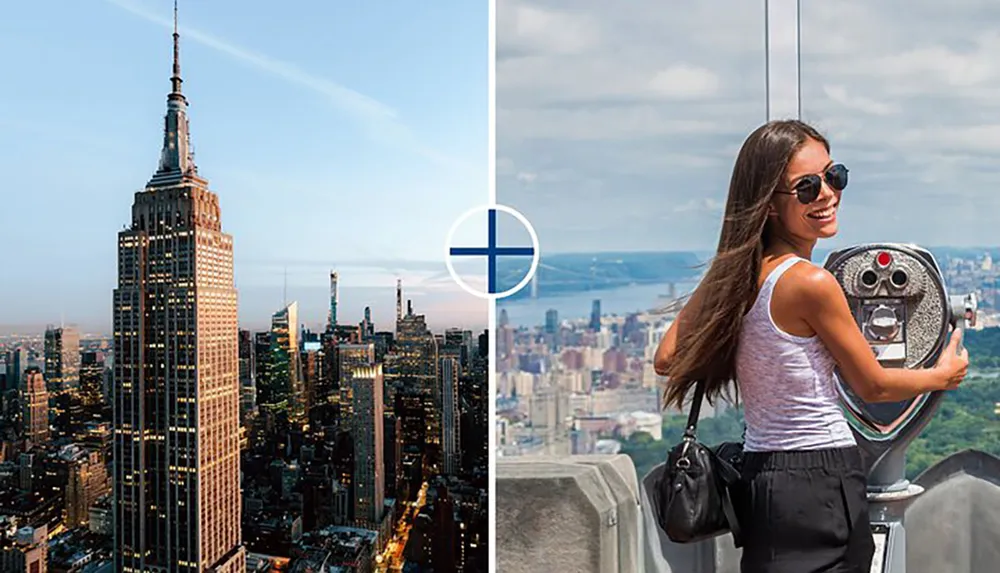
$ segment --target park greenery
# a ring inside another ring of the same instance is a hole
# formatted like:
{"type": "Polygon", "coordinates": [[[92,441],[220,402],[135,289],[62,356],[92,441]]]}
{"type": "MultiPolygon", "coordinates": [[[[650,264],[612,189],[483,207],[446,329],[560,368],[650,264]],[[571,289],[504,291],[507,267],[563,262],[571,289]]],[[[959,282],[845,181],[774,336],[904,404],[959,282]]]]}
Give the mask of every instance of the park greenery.
{"type": "MultiPolygon", "coordinates": [[[[928,425],[907,450],[907,477],[912,480],[925,470],[953,453],[972,448],[1000,457],[1000,416],[997,412],[1000,401],[1000,327],[967,332],[966,341],[970,359],[970,374],[958,389],[946,392],[938,410],[928,425]]],[[[646,432],[636,432],[623,441],[622,453],[631,456],[641,477],[658,464],[663,462],[669,449],[681,439],[687,415],[673,415],[664,418],[662,441],[656,441],[646,432]]],[[[715,444],[725,441],[739,441],[743,431],[742,409],[729,407],[723,414],[701,420],[698,425],[698,440],[706,444],[715,444]]]]}

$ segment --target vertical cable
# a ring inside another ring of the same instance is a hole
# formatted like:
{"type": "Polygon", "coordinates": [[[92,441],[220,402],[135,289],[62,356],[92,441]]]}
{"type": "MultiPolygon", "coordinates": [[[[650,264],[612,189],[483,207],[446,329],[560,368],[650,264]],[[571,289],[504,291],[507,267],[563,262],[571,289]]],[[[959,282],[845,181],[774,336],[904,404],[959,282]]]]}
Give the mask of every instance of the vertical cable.
{"type": "Polygon", "coordinates": [[[795,45],[796,53],[796,66],[797,71],[796,75],[797,93],[797,118],[802,120],[802,94],[801,63],[801,0],[796,0],[796,41],[795,45]]]}
{"type": "Polygon", "coordinates": [[[769,25],[769,0],[763,0],[764,4],[764,29],[765,51],[765,98],[766,116],[765,121],[770,121],[771,117],[770,110],[770,52],[769,25]]]}

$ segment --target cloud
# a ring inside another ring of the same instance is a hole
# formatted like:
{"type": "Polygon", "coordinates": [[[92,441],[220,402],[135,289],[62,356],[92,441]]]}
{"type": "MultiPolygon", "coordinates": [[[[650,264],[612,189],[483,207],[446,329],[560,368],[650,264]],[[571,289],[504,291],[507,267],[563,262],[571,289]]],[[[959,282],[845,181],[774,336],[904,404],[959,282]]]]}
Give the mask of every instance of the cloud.
{"type": "Polygon", "coordinates": [[[725,204],[711,198],[701,198],[699,199],[691,199],[684,203],[676,205],[673,210],[678,213],[700,212],[721,213],[725,204]]]}
{"type": "Polygon", "coordinates": [[[576,13],[569,10],[548,8],[524,4],[512,5],[511,10],[497,11],[498,25],[514,32],[508,41],[497,47],[502,51],[499,55],[518,53],[535,53],[567,55],[585,53],[599,44],[600,24],[592,15],[576,13]]]}
{"type": "MultiPolygon", "coordinates": [[[[763,5],[734,0],[686,4],[684,10],[667,9],[654,0],[614,3],[597,0],[499,0],[497,6],[497,201],[516,207],[533,222],[546,251],[714,248],[733,161],[747,134],[766,120],[763,5]]],[[[830,137],[835,158],[850,165],[852,179],[843,201],[841,233],[830,245],[874,240],[901,240],[926,244],[981,245],[997,243],[992,214],[1000,210],[1000,197],[994,191],[1000,166],[1000,27],[1000,5],[986,0],[869,2],[846,0],[834,3],[802,3],[802,116],[830,137]]]]}
{"type": "Polygon", "coordinates": [[[537,174],[535,173],[521,172],[517,172],[516,179],[521,182],[528,184],[533,183],[537,178],[537,174]]]}
{"type": "Polygon", "coordinates": [[[888,115],[901,112],[898,104],[880,102],[880,101],[862,96],[856,96],[849,95],[847,90],[844,86],[838,85],[824,85],[823,92],[830,100],[839,104],[845,109],[849,109],[873,115],[888,115]]]}
{"type": "MultiPolygon", "coordinates": [[[[289,62],[285,62],[231,43],[210,33],[180,24],[179,28],[184,41],[194,41],[289,83],[314,92],[324,97],[335,107],[359,120],[370,138],[385,144],[407,147],[424,157],[441,165],[464,170],[470,169],[463,162],[423,145],[408,127],[402,123],[397,111],[387,104],[328,79],[306,71],[289,62]]],[[[109,3],[148,21],[169,29],[173,29],[173,21],[150,10],[139,0],[105,0],[109,3]]]]}
{"type": "Polygon", "coordinates": [[[721,82],[719,77],[708,69],[683,64],[679,64],[658,72],[653,77],[650,82],[650,87],[653,91],[671,99],[683,99],[705,97],[711,97],[717,93],[721,82]]]}

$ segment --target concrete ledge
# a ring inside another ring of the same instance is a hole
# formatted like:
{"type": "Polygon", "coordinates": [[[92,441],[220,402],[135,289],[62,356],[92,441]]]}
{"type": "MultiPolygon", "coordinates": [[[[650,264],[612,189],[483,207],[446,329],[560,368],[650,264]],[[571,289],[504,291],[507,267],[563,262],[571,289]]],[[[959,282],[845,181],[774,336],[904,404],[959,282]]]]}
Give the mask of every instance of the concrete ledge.
{"type": "Polygon", "coordinates": [[[1000,471],[1000,459],[983,452],[967,450],[952,455],[927,470],[916,479],[916,483],[927,488],[925,493],[916,498],[905,514],[907,569],[908,573],[934,573],[945,571],[961,573],[1000,570],[1000,471]]]}
{"type": "MultiPolygon", "coordinates": [[[[639,483],[631,459],[623,455],[596,455],[592,456],[535,456],[502,458],[497,465],[497,511],[496,534],[498,570],[503,573],[554,572],[609,573],[738,573],[741,551],[733,546],[731,536],[722,536],[696,544],[674,544],[658,528],[649,501],[649,492],[663,466],[657,466],[639,483]]],[[[928,489],[909,506],[905,516],[907,535],[907,569],[909,573],[974,573],[998,570],[996,564],[1000,562],[1000,459],[982,452],[967,451],[956,453],[925,472],[914,481],[928,489]]]]}
{"type": "Polygon", "coordinates": [[[624,455],[595,455],[591,456],[536,456],[501,459],[497,465],[497,509],[496,532],[498,571],[505,573],[570,571],[584,573],[619,573],[643,571],[640,552],[642,536],[638,500],[638,481],[632,460],[624,455]]]}

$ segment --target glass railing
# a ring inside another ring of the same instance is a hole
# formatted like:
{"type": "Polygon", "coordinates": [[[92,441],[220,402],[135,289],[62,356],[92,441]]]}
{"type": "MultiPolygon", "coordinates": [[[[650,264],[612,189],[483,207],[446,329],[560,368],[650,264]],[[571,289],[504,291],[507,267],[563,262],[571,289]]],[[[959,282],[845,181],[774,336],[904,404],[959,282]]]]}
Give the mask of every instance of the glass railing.
{"type": "MultiPolygon", "coordinates": [[[[582,571],[626,571],[631,549],[649,571],[738,571],[738,552],[727,537],[695,547],[665,543],[652,522],[606,525],[621,499],[613,483],[623,479],[641,503],[638,484],[680,438],[685,417],[661,408],[662,379],[652,371],[653,352],[714,250],[733,161],[745,137],[768,118],[799,116],[831,139],[833,157],[851,167],[851,182],[841,207],[839,236],[819,245],[813,260],[820,265],[831,250],[868,242],[917,243],[933,252],[950,292],[975,293],[979,299],[978,326],[967,338],[972,366],[965,385],[943,398],[939,412],[909,448],[905,476],[927,490],[907,511],[907,571],[976,571],[978,551],[1000,538],[1000,528],[959,512],[998,504],[1000,351],[995,223],[997,170],[1000,75],[988,54],[998,43],[990,9],[920,1],[805,3],[789,0],[754,3],[726,0],[652,12],[645,6],[595,4],[565,12],[524,3],[498,2],[497,92],[498,201],[525,213],[539,234],[542,256],[532,287],[498,303],[497,358],[498,551],[500,571],[535,570],[529,556],[577,554],[582,571]]],[[[725,404],[704,410],[698,437],[707,444],[740,438],[741,411],[725,404]]]]}

